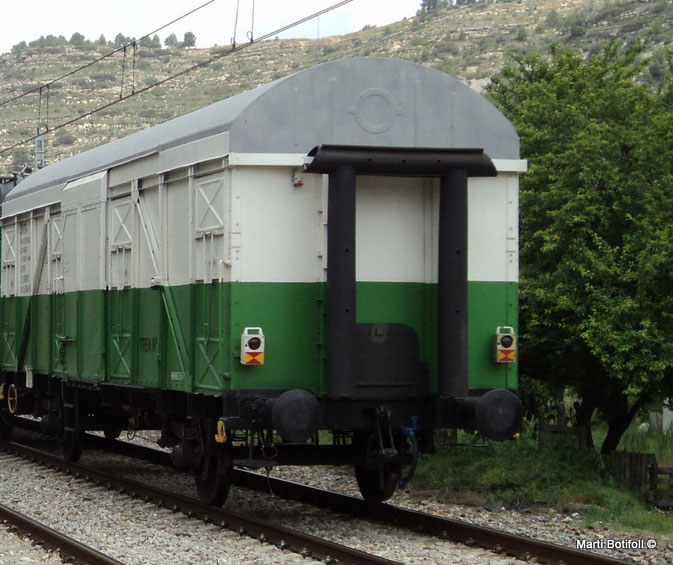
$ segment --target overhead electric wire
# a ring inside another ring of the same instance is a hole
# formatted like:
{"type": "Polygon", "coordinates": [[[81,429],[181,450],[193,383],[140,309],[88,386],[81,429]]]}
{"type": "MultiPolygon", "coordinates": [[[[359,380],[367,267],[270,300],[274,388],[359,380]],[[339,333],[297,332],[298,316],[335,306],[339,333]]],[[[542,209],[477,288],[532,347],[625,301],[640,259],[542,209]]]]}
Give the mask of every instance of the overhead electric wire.
{"type": "Polygon", "coordinates": [[[138,39],[125,44],[114,50],[90,62],[64,74],[41,85],[35,87],[28,91],[7,100],[0,102],[0,107],[27,96],[66,78],[100,62],[118,53],[139,42],[144,40],[190,15],[210,4],[216,0],[208,0],[207,2],[188,12],[138,39]]]}
{"type": "MultiPolygon", "coordinates": [[[[239,47],[232,46],[231,50],[221,53],[161,80],[112,101],[97,108],[51,128],[50,133],[67,126],[133,97],[189,73],[213,63],[218,60],[243,50],[257,43],[278,35],[283,32],[295,27],[340,7],[353,1],[354,0],[343,0],[326,8],[268,33],[239,47]]],[[[0,150],[0,155],[8,152],[27,143],[35,140],[39,136],[35,135],[18,142],[11,146],[0,150]]]]}

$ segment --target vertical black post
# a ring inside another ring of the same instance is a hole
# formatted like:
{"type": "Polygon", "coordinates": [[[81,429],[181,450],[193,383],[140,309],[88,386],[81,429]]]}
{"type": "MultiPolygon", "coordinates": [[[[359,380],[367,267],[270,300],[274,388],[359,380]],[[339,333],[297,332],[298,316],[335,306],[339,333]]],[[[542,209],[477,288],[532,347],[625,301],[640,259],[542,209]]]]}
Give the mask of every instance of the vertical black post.
{"type": "Polygon", "coordinates": [[[353,166],[341,166],[330,173],[328,191],[328,251],[327,274],[327,362],[328,392],[331,397],[341,397],[350,396],[354,393],[355,322],[356,292],[355,288],[356,276],[355,270],[356,264],[355,246],[356,242],[355,211],[355,198],[356,172],[353,166]]]}
{"type": "Polygon", "coordinates": [[[467,181],[467,171],[456,168],[440,179],[438,267],[438,389],[440,396],[466,396],[468,392],[467,357],[467,181]]]}

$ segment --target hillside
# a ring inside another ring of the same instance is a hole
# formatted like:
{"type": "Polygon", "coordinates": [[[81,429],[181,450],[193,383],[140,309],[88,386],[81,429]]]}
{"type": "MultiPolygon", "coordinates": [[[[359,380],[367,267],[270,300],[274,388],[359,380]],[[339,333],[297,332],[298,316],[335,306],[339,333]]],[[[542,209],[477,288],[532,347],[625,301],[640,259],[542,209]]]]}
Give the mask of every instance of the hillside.
{"type": "Polygon", "coordinates": [[[650,32],[654,57],[646,80],[657,80],[665,65],[662,48],[672,43],[673,3],[669,0],[617,1],[602,3],[591,0],[520,0],[516,2],[477,2],[437,10],[434,14],[418,16],[383,27],[366,27],[358,33],[315,40],[273,40],[261,42],[232,53],[230,46],[207,49],[167,49],[140,47],[120,52],[29,95],[7,101],[109,53],[115,47],[86,42],[81,45],[20,45],[0,58],[0,172],[8,172],[33,161],[31,143],[10,150],[6,149],[35,133],[38,122],[52,128],[129,95],[214,56],[222,55],[217,61],[105,109],[48,135],[47,161],[51,162],[122,136],[323,61],[356,56],[380,56],[410,59],[455,75],[478,90],[500,68],[508,52],[547,48],[554,41],[592,53],[613,36],[631,40],[650,32]]]}

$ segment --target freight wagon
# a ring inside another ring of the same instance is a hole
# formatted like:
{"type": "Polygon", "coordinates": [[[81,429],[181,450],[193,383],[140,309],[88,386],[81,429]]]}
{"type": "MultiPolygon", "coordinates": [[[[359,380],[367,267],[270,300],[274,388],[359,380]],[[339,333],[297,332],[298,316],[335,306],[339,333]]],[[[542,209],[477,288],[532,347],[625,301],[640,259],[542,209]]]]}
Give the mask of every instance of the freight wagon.
{"type": "Polygon", "coordinates": [[[474,427],[493,440],[510,438],[521,419],[516,370],[518,215],[518,176],[525,170],[515,129],[490,102],[447,74],[403,60],[367,58],[324,63],[51,165],[26,178],[10,191],[2,205],[2,261],[0,311],[0,432],[8,434],[15,416],[28,413],[41,419],[43,429],[57,438],[65,458],[79,459],[83,431],[102,430],[111,438],[128,429],[160,429],[159,445],[171,447],[175,464],[193,471],[201,498],[220,505],[228,492],[227,471],[233,466],[270,467],[283,464],[353,464],[361,492],[369,501],[389,499],[402,477],[411,475],[419,450],[432,450],[436,428],[474,427]]]}

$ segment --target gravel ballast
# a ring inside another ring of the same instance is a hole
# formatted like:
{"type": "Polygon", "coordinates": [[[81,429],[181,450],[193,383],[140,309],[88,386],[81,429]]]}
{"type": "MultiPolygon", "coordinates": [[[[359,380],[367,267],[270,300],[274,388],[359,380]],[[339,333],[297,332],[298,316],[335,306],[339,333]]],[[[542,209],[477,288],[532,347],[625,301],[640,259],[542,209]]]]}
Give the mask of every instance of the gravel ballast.
{"type": "MultiPolygon", "coordinates": [[[[7,505],[126,563],[294,563],[312,561],[226,530],[194,520],[62,474],[0,454],[0,493],[7,505]]],[[[364,520],[232,486],[226,508],[268,520],[277,520],[284,526],[315,535],[404,563],[490,563],[495,565],[518,562],[513,558],[364,520]]],[[[442,499],[444,491],[419,489],[413,484],[397,492],[390,502],[396,505],[537,538],[575,548],[578,540],[634,540],[648,537],[612,532],[606,528],[587,529],[578,513],[567,515],[549,509],[513,510],[454,504],[442,499]]],[[[196,498],[192,477],[156,465],[97,451],[85,451],[81,462],[105,471],[123,475],[196,498]]],[[[270,475],[359,496],[351,469],[326,467],[278,467],[270,475]]],[[[654,565],[666,564],[673,553],[673,538],[658,535],[655,549],[616,549],[604,552],[618,558],[654,565]]],[[[55,556],[46,554],[33,562],[49,562],[55,556]]],[[[20,561],[4,561],[4,544],[0,550],[0,564],[20,561]]]]}

